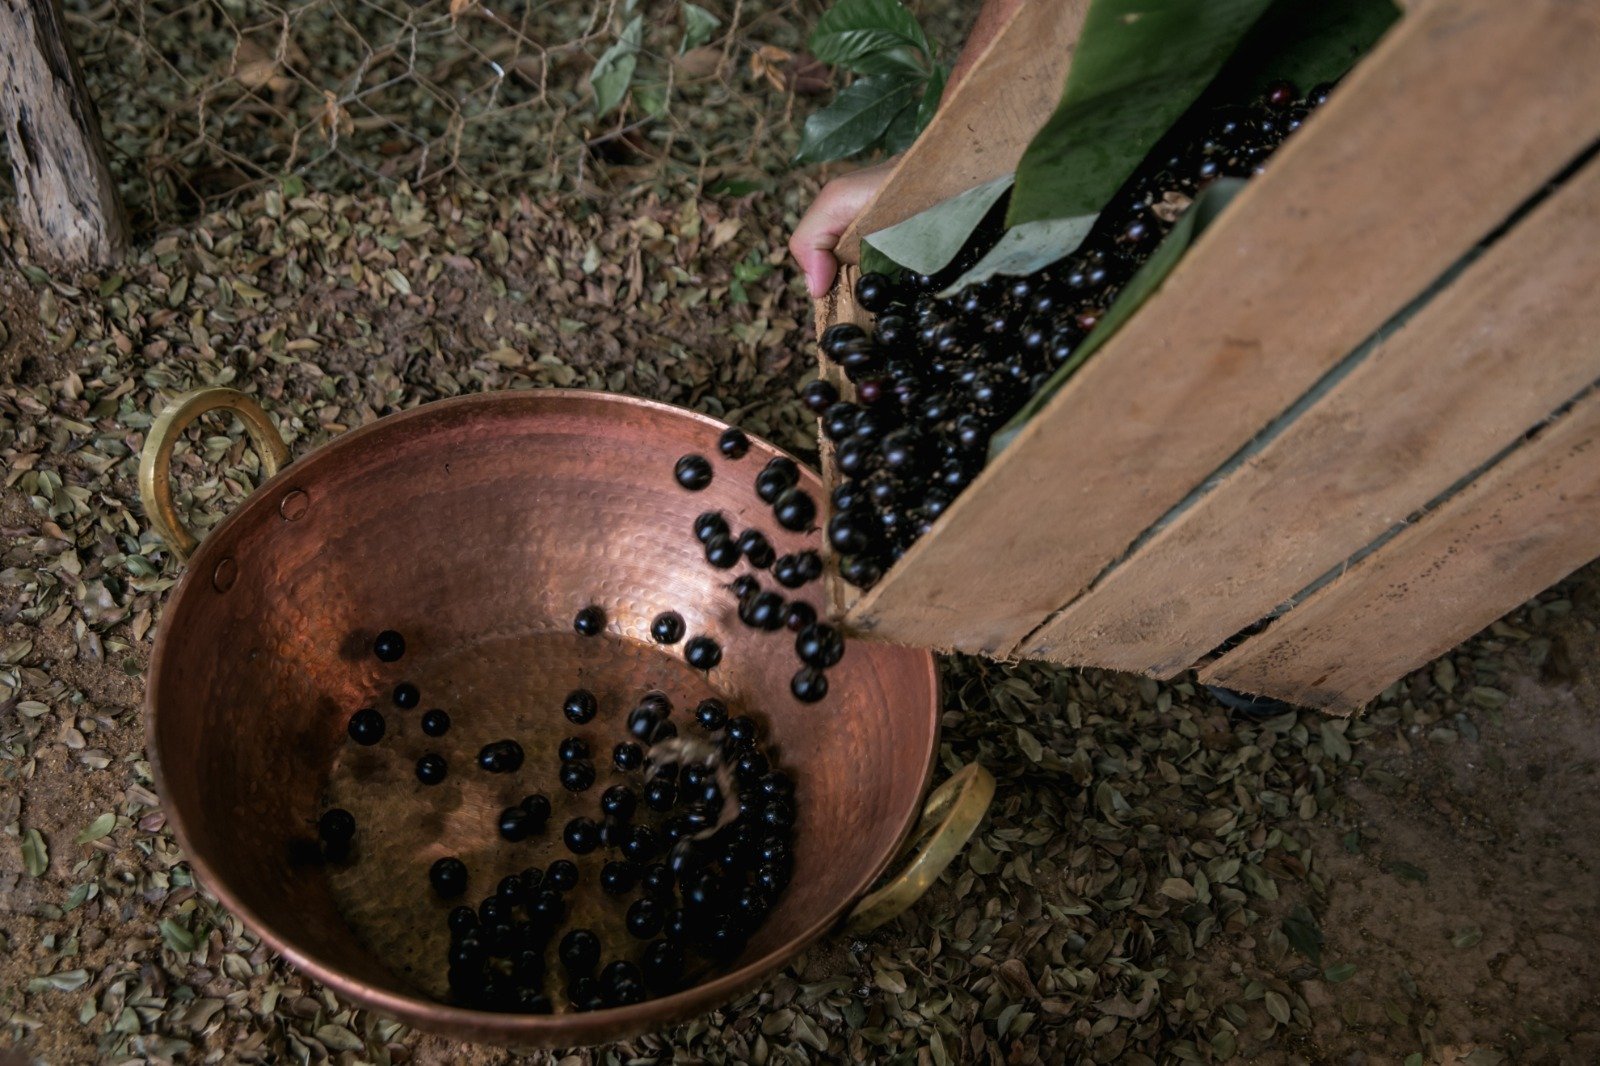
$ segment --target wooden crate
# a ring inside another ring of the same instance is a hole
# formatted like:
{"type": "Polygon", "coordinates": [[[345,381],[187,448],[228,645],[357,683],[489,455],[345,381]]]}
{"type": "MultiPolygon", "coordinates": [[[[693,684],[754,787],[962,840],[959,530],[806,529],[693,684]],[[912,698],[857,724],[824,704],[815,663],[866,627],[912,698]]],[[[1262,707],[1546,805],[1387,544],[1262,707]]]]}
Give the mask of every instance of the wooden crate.
{"type": "MultiPolygon", "coordinates": [[[[862,595],[831,576],[830,601],[849,628],[895,642],[1174,676],[1197,667],[1201,681],[1347,712],[1600,553],[1600,235],[1600,164],[1587,156],[1600,131],[1600,7],[1553,0],[1428,0],[1414,5],[1195,245],[1164,284],[875,587],[862,595]]],[[[899,166],[861,220],[862,233],[895,223],[966,187],[1011,169],[1059,93],[1066,62],[1050,68],[1051,89],[1029,88],[1026,107],[997,107],[1019,49],[1069,57],[1085,5],[1035,0],[1023,7],[899,166]],[[1002,121],[974,123],[979,102],[1002,121]]],[[[841,284],[819,306],[819,326],[865,319],[851,299],[858,246],[854,232],[841,243],[841,284]]]]}

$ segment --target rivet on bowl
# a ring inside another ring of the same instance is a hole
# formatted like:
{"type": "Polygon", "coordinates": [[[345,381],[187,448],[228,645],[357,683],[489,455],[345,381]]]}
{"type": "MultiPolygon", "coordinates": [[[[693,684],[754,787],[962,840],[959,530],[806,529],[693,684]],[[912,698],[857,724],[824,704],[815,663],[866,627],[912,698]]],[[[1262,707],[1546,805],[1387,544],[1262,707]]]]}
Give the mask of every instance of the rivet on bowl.
{"type": "Polygon", "coordinates": [[[287,492],[280,502],[279,509],[281,516],[288,521],[296,521],[305,515],[309,508],[309,496],[304,490],[296,489],[287,492]]]}
{"type": "Polygon", "coordinates": [[[238,565],[232,556],[224,558],[218,562],[213,572],[212,579],[213,586],[219,593],[226,593],[234,584],[238,575],[238,565]]]}

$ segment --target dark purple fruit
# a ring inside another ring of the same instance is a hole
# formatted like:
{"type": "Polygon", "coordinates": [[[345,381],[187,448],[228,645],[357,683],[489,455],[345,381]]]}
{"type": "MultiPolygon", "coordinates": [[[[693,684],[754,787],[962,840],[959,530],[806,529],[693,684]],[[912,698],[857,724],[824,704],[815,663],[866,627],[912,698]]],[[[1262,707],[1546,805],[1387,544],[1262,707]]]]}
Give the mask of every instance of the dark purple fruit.
{"type": "Polygon", "coordinates": [[[606,616],[604,610],[597,606],[591,605],[585,607],[578,612],[574,621],[574,628],[577,633],[584,636],[594,636],[602,632],[606,624],[606,616]]]}
{"type": "Polygon", "coordinates": [[[757,578],[752,575],[745,574],[734,580],[730,586],[736,597],[742,599],[760,591],[760,584],[757,578]]]}
{"type": "MultiPolygon", "coordinates": [[[[856,421],[861,413],[861,408],[847,401],[840,401],[829,407],[822,417],[822,428],[825,437],[838,443],[854,434],[856,427],[856,421]]],[[[785,485],[773,493],[772,500],[776,499],[783,489],[791,486],[785,485]]]]}
{"type": "Polygon", "coordinates": [[[715,534],[705,545],[705,557],[708,563],[717,569],[729,569],[736,565],[742,556],[737,542],[726,534],[715,534]]]}
{"type": "Polygon", "coordinates": [[[725,741],[732,750],[743,750],[756,742],[759,738],[759,731],[755,720],[748,716],[738,716],[730,720],[726,730],[725,741]]]}
{"type": "Polygon", "coordinates": [[[579,872],[575,863],[565,859],[559,859],[550,863],[546,871],[545,884],[554,891],[563,893],[569,892],[577,886],[579,879],[579,872]]]}
{"type": "Polygon", "coordinates": [[[427,753],[419,758],[415,766],[415,773],[418,780],[425,785],[436,785],[442,782],[447,775],[448,766],[444,757],[436,753],[427,753]]]}
{"type": "Polygon", "coordinates": [[[586,740],[580,737],[567,737],[562,740],[558,747],[558,758],[562,763],[589,758],[590,752],[589,746],[586,740]]]}
{"type": "Polygon", "coordinates": [[[629,742],[620,742],[613,748],[613,764],[617,770],[624,772],[631,772],[643,767],[643,750],[638,744],[629,742]]]}
{"type": "Polygon", "coordinates": [[[886,310],[898,300],[898,294],[894,285],[890,278],[880,273],[863,273],[857,281],[855,292],[857,302],[864,310],[876,314],[886,310]]]}
{"type": "Polygon", "coordinates": [[[874,459],[875,449],[873,440],[859,436],[852,436],[839,444],[835,452],[835,462],[839,470],[849,477],[861,476],[868,472],[874,459]]]}
{"type": "Polygon", "coordinates": [[[479,921],[475,910],[469,906],[461,905],[453,908],[449,913],[447,923],[452,934],[457,937],[468,932],[479,928],[479,921]]]}
{"type": "Polygon", "coordinates": [[[632,789],[625,785],[615,785],[606,789],[602,794],[600,802],[601,809],[604,814],[625,820],[631,818],[636,809],[637,799],[632,789]]]}
{"type": "Polygon", "coordinates": [[[379,633],[374,640],[373,651],[376,657],[382,662],[391,663],[399,660],[404,654],[406,645],[403,636],[396,631],[386,630],[379,633]]]}
{"type": "Polygon", "coordinates": [[[653,743],[662,722],[662,716],[650,707],[641,705],[632,710],[627,721],[627,727],[629,734],[646,744],[653,743]]]}
{"type": "Polygon", "coordinates": [[[348,844],[355,834],[356,824],[354,817],[349,811],[342,808],[332,808],[321,814],[317,825],[319,838],[323,843],[338,845],[348,844]]]}
{"type": "MultiPolygon", "coordinates": [[[[684,977],[685,959],[683,950],[679,945],[667,940],[659,940],[651,943],[642,955],[641,966],[646,986],[656,994],[665,994],[675,991],[682,985],[684,977]]],[[[663,927],[668,925],[664,916],[663,927]]]]}
{"type": "Polygon", "coordinates": [[[771,504],[784,492],[791,488],[794,482],[779,471],[767,467],[759,473],[754,484],[757,495],[764,502],[771,504]]]}
{"type": "Polygon", "coordinates": [[[569,931],[560,941],[558,949],[558,956],[566,972],[574,977],[592,974],[599,962],[601,947],[599,939],[593,932],[582,928],[569,931]]]}
{"type": "Polygon", "coordinates": [[[674,469],[674,476],[680,486],[690,491],[700,491],[709,486],[712,480],[713,474],[710,462],[702,456],[694,454],[687,454],[678,459],[674,469]]]}
{"type": "Polygon", "coordinates": [[[809,604],[802,601],[793,601],[788,606],[784,620],[784,625],[788,630],[798,633],[814,623],[817,618],[816,610],[809,604]]]}
{"type": "Polygon", "coordinates": [[[828,521],[827,530],[830,544],[841,554],[859,554],[868,550],[873,540],[874,518],[864,509],[836,512],[828,521]]]}
{"type": "Polygon", "coordinates": [[[433,709],[423,715],[421,721],[421,728],[424,734],[431,737],[443,736],[450,729],[451,719],[448,713],[441,709],[433,709]]]}
{"type": "Polygon", "coordinates": [[[564,828],[563,839],[566,846],[573,854],[583,855],[592,852],[599,844],[600,831],[598,825],[591,819],[581,816],[571,818],[564,828]]]}
{"type": "Polygon", "coordinates": [[[392,694],[393,703],[402,710],[409,710],[415,708],[420,703],[420,693],[415,685],[404,681],[395,687],[392,694]]]}
{"type": "Polygon", "coordinates": [[[351,739],[362,746],[369,746],[378,743],[385,734],[386,724],[383,715],[375,709],[368,708],[357,711],[349,720],[347,730],[351,739]]]}
{"type": "Polygon", "coordinates": [[[430,868],[429,876],[431,885],[436,893],[443,898],[452,898],[460,896],[466,889],[468,881],[468,870],[464,863],[456,857],[444,857],[434,862],[430,868]]]}
{"type": "Polygon", "coordinates": [[[726,458],[736,460],[747,454],[750,445],[750,441],[747,435],[739,429],[730,427],[721,434],[718,443],[719,452],[726,458]]]}
{"type": "Polygon", "coordinates": [[[648,825],[638,824],[630,827],[621,845],[624,856],[631,861],[637,863],[646,862],[655,857],[660,847],[659,839],[655,831],[648,825]]]}
{"type": "Polygon", "coordinates": [[[790,686],[792,695],[798,700],[805,703],[818,702],[826,696],[828,691],[828,682],[824,672],[813,667],[802,667],[793,677],[790,686]]]}
{"type": "Polygon", "coordinates": [[[1286,81],[1277,81],[1269,84],[1264,94],[1267,105],[1276,108],[1285,108],[1291,105],[1298,97],[1298,92],[1292,84],[1286,81]]]}
{"type": "Polygon", "coordinates": [[[518,806],[504,808],[500,813],[497,824],[500,835],[507,841],[517,842],[527,838],[532,832],[532,821],[527,812],[518,806]]]}
{"type": "Polygon", "coordinates": [[[549,799],[541,793],[533,793],[524,797],[519,805],[529,817],[530,821],[529,827],[531,832],[539,832],[543,830],[552,812],[552,807],[549,799]]]}
{"type": "Polygon", "coordinates": [[[570,722],[581,725],[590,722],[597,713],[598,705],[593,693],[586,689],[575,689],[567,694],[563,704],[563,713],[570,722]]]}
{"type": "Polygon", "coordinates": [[[657,900],[649,898],[641,898],[634,901],[629,907],[626,913],[626,927],[630,935],[641,940],[648,940],[659,934],[663,921],[663,907],[657,900]]]}
{"type": "Polygon", "coordinates": [[[524,751],[515,740],[502,740],[493,742],[481,748],[477,758],[478,766],[485,771],[493,773],[511,773],[519,769],[524,761],[524,751]]]}
{"type": "Polygon", "coordinates": [[[775,552],[765,534],[755,529],[748,529],[741,534],[738,541],[738,548],[752,566],[762,570],[771,566],[775,558],[775,552]]]}
{"type": "Polygon", "coordinates": [[[563,762],[559,772],[559,778],[563,788],[570,792],[577,793],[585,791],[593,785],[595,780],[595,771],[593,765],[586,760],[563,762]]]}
{"type": "Polygon", "coordinates": [[[695,717],[700,726],[708,732],[714,732],[720,730],[726,724],[728,717],[728,710],[726,705],[722,700],[713,697],[700,701],[695,710],[695,717]]]}
{"type": "Polygon", "coordinates": [[[694,530],[697,539],[706,544],[716,534],[729,535],[730,531],[727,522],[720,512],[703,512],[695,519],[694,530]]]}
{"type": "Polygon", "coordinates": [[[677,787],[675,782],[665,777],[654,777],[646,784],[643,795],[644,803],[653,810],[663,812],[671,810],[677,801],[677,787]]]}
{"type": "Polygon", "coordinates": [[[840,577],[856,588],[869,589],[881,579],[883,572],[882,567],[872,559],[864,555],[850,555],[842,558],[839,565],[840,577]]]}
{"type": "Polygon", "coordinates": [[[684,654],[685,661],[694,669],[708,671],[716,667],[722,660],[722,648],[713,638],[706,636],[696,636],[688,641],[685,647],[684,654]]]}
{"type": "Polygon", "coordinates": [[[605,893],[613,895],[622,895],[631,891],[637,881],[639,871],[632,863],[612,860],[604,865],[600,874],[600,886],[605,893]]]}
{"type": "Polygon", "coordinates": [[[773,592],[763,592],[741,601],[738,613],[743,623],[754,628],[772,631],[782,628],[785,609],[785,602],[781,596],[773,592]]]}
{"type": "Polygon", "coordinates": [[[800,392],[802,404],[811,412],[819,415],[840,399],[837,388],[826,380],[816,380],[807,384],[800,392]]]}
{"type": "Polygon", "coordinates": [[[686,628],[682,617],[677,611],[665,611],[655,617],[651,625],[651,631],[652,639],[658,643],[670,645],[682,639],[686,628]]]}
{"type": "Polygon", "coordinates": [[[803,532],[811,528],[815,520],[817,512],[815,500],[806,492],[796,487],[791,487],[780,496],[773,505],[775,518],[782,527],[791,531],[803,532]]]}

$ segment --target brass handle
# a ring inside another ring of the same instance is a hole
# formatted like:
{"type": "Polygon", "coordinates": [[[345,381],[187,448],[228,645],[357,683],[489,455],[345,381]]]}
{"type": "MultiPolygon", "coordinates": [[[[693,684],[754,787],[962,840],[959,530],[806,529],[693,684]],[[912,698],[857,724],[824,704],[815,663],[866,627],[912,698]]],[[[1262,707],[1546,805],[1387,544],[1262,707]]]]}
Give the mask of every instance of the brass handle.
{"type": "Polygon", "coordinates": [[[186,559],[198,545],[198,540],[185,526],[178,514],[171,489],[170,470],[172,452],[181,435],[195,419],[212,410],[230,410],[240,418],[261,458],[264,473],[270,478],[289,461],[289,452],[277,429],[254,399],[234,388],[211,386],[191,391],[167,407],[151,426],[141,456],[138,482],[143,508],[155,531],[179,559],[186,559]]]}
{"type": "Polygon", "coordinates": [[[919,900],[966,845],[986,814],[994,796],[996,784],[992,774],[979,764],[973,762],[963,767],[929,794],[916,835],[927,838],[908,865],[888,884],[862,898],[846,919],[845,929],[852,933],[865,933],[898,916],[919,900]]]}

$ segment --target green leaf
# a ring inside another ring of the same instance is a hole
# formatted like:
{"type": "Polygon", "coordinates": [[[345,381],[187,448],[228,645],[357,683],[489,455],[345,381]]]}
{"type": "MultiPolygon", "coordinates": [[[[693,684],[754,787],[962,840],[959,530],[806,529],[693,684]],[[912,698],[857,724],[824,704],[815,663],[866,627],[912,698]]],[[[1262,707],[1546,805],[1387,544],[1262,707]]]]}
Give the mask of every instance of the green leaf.
{"type": "Polygon", "coordinates": [[[864,241],[860,247],[860,269],[862,273],[873,273],[892,274],[905,267],[864,241]]]}
{"type": "Polygon", "coordinates": [[[680,5],[683,12],[685,28],[678,52],[681,55],[693,48],[698,47],[709,41],[716,30],[721,24],[721,20],[708,10],[696,4],[684,2],[680,5]]]}
{"type": "Polygon", "coordinates": [[[1400,860],[1392,860],[1383,864],[1382,868],[1386,872],[1401,879],[1424,883],[1428,882],[1428,875],[1426,871],[1408,862],[1400,860]]]}
{"type": "Polygon", "coordinates": [[[48,868],[49,854],[46,842],[37,829],[29,829],[23,834],[20,847],[25,870],[31,876],[40,877],[48,868]]]}
{"type": "Polygon", "coordinates": [[[186,926],[175,919],[162,919],[159,925],[159,929],[167,946],[175,952],[182,954],[193,952],[199,944],[198,938],[186,926]]]}
{"type": "Polygon", "coordinates": [[[943,63],[935,66],[924,87],[922,99],[919,105],[916,122],[917,133],[927,128],[937,109],[948,81],[949,67],[943,63]]]}
{"type": "Polygon", "coordinates": [[[1007,174],[950,198],[895,225],[868,235],[864,239],[864,247],[871,247],[916,273],[932,274],[944,268],[955,257],[979,223],[1012,184],[1012,175],[1007,174]]]}
{"type": "Polygon", "coordinates": [[[840,92],[831,105],[809,116],[804,127],[796,162],[818,162],[848,157],[866,150],[876,143],[903,108],[914,99],[921,86],[921,80],[913,76],[897,74],[862,77],[840,92]]]}
{"type": "Polygon", "coordinates": [[[1043,757],[1043,748],[1040,742],[1027,730],[1019,726],[1016,730],[1018,745],[1031,762],[1038,763],[1043,757]]]}
{"type": "Polygon", "coordinates": [[[88,844],[106,837],[116,828],[116,817],[114,813],[106,812],[98,817],[83,831],[76,837],[76,844],[88,844]]]}
{"type": "Polygon", "coordinates": [[[604,116],[620,104],[632,82],[637,63],[637,53],[642,42],[643,16],[635,16],[624,28],[618,39],[601,55],[590,75],[590,82],[596,98],[596,114],[604,116]]]}
{"type": "MultiPolygon", "coordinates": [[[[991,438],[990,457],[995,457],[1014,439],[1028,420],[1038,413],[1070,378],[1159,287],[1193,242],[1221,213],[1243,187],[1243,180],[1224,178],[1210,184],[1177,221],[1167,236],[1125,286],[1094,330],[1066,363],[1059,367],[1045,384],[1013,418],[991,438]]],[[[1213,878],[1220,882],[1227,878],[1213,878]]]]}
{"type": "Polygon", "coordinates": [[[1458,950],[1474,946],[1483,940],[1483,930],[1478,927],[1467,927],[1459,930],[1451,937],[1451,945],[1458,950]]]}
{"type": "Polygon", "coordinates": [[[821,61],[865,74],[881,74],[897,70],[920,74],[927,74],[930,51],[926,37],[914,16],[895,0],[840,0],[820,18],[808,41],[810,52],[821,61]]]}
{"type": "Polygon", "coordinates": [[[891,121],[883,136],[883,148],[888,155],[897,155],[909,148],[916,138],[918,131],[916,124],[918,105],[916,100],[908,103],[891,121]]]}
{"type": "Polygon", "coordinates": [[[1269,990],[1264,995],[1264,1002],[1269,1015],[1282,1024],[1286,1024],[1290,1021],[1291,1013],[1289,1005],[1285,997],[1278,992],[1269,990]]]}
{"type": "Polygon", "coordinates": [[[1292,947],[1311,960],[1312,964],[1320,964],[1321,953],[1324,937],[1314,916],[1304,904],[1296,904],[1289,916],[1283,920],[1283,929],[1286,937],[1292,947]]]}
{"type": "Polygon", "coordinates": [[[1356,973],[1357,967],[1350,963],[1338,963],[1325,969],[1323,973],[1324,979],[1331,983],[1341,983],[1347,980],[1356,973]]]}
{"type": "Polygon", "coordinates": [[[970,285],[980,283],[997,274],[1029,275],[1057,261],[1077,248],[1093,228],[1099,215],[1091,214],[1037,220],[1019,224],[1008,229],[984,257],[941,294],[947,296],[970,285]]]}
{"type": "Polygon", "coordinates": [[[1017,170],[1017,186],[1009,207],[1008,226],[1033,221],[1093,214],[1099,211],[1180,115],[1193,104],[1268,4],[1267,0],[1095,0],[1089,10],[1060,103],[1024,153],[1017,170]]]}
{"type": "Polygon", "coordinates": [[[1219,99],[1243,99],[1257,95],[1272,81],[1287,81],[1303,92],[1322,83],[1334,81],[1348,71],[1401,16],[1393,0],[1277,0],[1253,26],[1216,80],[1212,90],[1219,99]]]}

